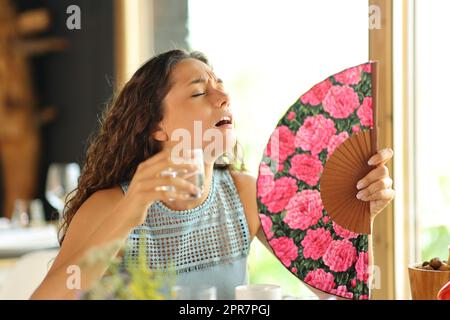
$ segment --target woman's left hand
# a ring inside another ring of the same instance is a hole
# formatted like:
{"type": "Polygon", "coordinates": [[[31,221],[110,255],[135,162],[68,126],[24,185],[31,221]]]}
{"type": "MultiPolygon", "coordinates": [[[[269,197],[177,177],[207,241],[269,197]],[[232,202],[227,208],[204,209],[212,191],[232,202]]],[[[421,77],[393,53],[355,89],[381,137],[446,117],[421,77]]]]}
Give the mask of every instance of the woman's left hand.
{"type": "Polygon", "coordinates": [[[376,167],[357,183],[357,188],[359,191],[357,194],[357,198],[363,201],[370,201],[370,206],[371,218],[374,219],[376,215],[382,211],[393,199],[395,195],[395,192],[392,188],[393,181],[389,175],[389,171],[385,164],[393,157],[393,149],[387,148],[379,151],[369,159],[368,164],[376,167]]]}

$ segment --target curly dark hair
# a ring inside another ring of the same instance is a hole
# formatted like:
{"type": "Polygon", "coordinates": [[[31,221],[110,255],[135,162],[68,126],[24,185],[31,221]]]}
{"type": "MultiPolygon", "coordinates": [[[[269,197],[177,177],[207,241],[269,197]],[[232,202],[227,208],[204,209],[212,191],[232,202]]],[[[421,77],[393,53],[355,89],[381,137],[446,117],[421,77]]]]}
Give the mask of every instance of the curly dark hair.
{"type": "MultiPolygon", "coordinates": [[[[211,67],[207,58],[204,54],[198,51],[189,52],[177,49],[162,53],[153,57],[139,68],[119,93],[105,109],[100,120],[99,130],[90,142],[81,174],[78,180],[78,187],[70,193],[66,199],[62,223],[59,230],[59,241],[61,245],[68,228],[77,211],[86,200],[98,190],[110,188],[117,186],[122,182],[131,180],[139,164],[162,150],[162,143],[152,138],[152,134],[158,130],[158,125],[164,116],[163,100],[171,87],[170,74],[177,63],[184,59],[191,58],[198,59],[211,67]]],[[[246,170],[241,156],[238,163],[238,151],[239,144],[234,145],[234,153],[231,164],[214,164],[215,168],[235,170],[246,170]]]]}

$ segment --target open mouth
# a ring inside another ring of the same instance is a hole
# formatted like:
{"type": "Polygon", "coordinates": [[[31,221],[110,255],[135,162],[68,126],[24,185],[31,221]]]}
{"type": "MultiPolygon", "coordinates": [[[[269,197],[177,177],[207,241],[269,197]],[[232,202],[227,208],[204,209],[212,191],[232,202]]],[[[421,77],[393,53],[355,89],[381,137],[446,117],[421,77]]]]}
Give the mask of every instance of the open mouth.
{"type": "Polygon", "coordinates": [[[223,116],[225,117],[222,117],[220,121],[218,121],[215,125],[216,127],[227,126],[227,125],[230,126],[232,125],[232,121],[231,117],[227,116],[223,116]]]}

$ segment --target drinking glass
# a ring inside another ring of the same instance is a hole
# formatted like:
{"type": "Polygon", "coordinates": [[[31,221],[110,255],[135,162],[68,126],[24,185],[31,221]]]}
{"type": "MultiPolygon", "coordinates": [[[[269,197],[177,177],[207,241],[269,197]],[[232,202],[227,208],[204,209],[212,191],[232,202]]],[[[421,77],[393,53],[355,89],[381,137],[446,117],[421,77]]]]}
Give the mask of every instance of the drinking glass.
{"type": "Polygon", "coordinates": [[[53,207],[58,211],[59,215],[59,219],[61,219],[67,195],[77,187],[78,182],[78,178],[80,175],[80,166],[76,163],[54,163],[50,165],[47,176],[46,187],[46,198],[53,207]]]}
{"type": "Polygon", "coordinates": [[[11,225],[15,228],[25,228],[29,226],[30,224],[30,219],[29,202],[28,200],[20,199],[16,199],[14,203],[13,213],[11,219],[11,225]]]}
{"type": "Polygon", "coordinates": [[[40,199],[35,199],[30,202],[29,206],[30,218],[30,225],[33,227],[40,227],[45,225],[46,223],[44,210],[42,202],[40,199]]]}
{"type": "MultiPolygon", "coordinates": [[[[203,192],[204,188],[204,181],[205,177],[204,168],[203,149],[194,149],[192,150],[184,150],[183,155],[181,156],[172,156],[172,161],[176,164],[193,164],[197,166],[197,170],[194,172],[189,172],[177,170],[170,168],[166,169],[161,172],[161,176],[180,177],[195,185],[200,191],[196,194],[190,194],[190,198],[191,200],[200,198],[203,192]]],[[[167,188],[164,190],[171,191],[177,191],[171,188],[167,188]]]]}
{"type": "Polygon", "coordinates": [[[28,200],[24,199],[16,199],[14,203],[13,214],[12,213],[11,223],[13,227],[20,228],[29,227],[27,226],[37,227],[45,225],[45,217],[43,208],[41,200],[39,199],[28,200]]]}

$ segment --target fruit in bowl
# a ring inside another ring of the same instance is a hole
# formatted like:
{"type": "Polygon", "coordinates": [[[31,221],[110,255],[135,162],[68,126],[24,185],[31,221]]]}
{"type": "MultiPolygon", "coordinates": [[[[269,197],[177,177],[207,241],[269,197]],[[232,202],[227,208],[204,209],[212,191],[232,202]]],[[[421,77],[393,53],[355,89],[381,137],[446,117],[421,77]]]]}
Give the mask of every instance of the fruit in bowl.
{"type": "MultiPolygon", "coordinates": [[[[448,260],[442,260],[436,256],[430,260],[415,264],[409,266],[408,271],[409,269],[410,286],[412,299],[417,300],[426,300],[447,299],[450,295],[448,292],[448,284],[450,281],[450,267],[449,269],[450,256],[448,260]]],[[[449,254],[450,252],[450,245],[449,247],[449,254]]]]}
{"type": "Polygon", "coordinates": [[[445,271],[450,271],[450,268],[448,264],[448,261],[444,260],[440,260],[440,258],[436,257],[428,261],[424,261],[419,268],[426,270],[445,271]]]}

